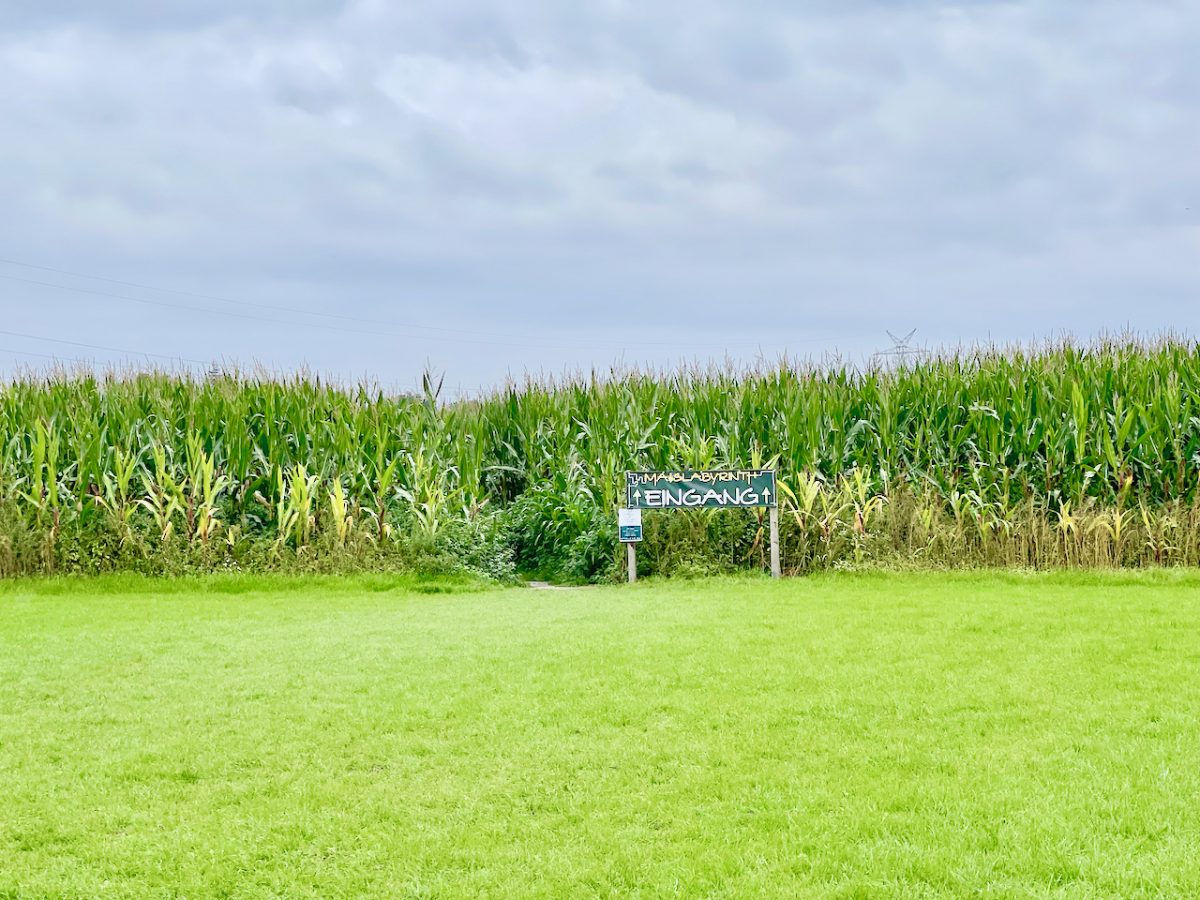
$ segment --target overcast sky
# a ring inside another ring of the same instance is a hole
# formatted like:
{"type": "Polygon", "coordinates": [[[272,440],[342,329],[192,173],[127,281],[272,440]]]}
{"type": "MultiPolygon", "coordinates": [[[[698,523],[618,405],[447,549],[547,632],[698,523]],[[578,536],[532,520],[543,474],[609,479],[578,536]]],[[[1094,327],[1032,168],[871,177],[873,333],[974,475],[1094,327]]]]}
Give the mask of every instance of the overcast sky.
{"type": "Polygon", "coordinates": [[[1198,2],[924,2],[920,0],[545,2],[266,0],[5,1],[0,16],[0,372],[57,357],[120,361],[131,351],[204,362],[216,358],[409,386],[428,363],[463,390],[531,371],[719,357],[862,355],[887,345],[887,328],[932,345],[1122,330],[1200,332],[1200,10],[1198,2]]]}

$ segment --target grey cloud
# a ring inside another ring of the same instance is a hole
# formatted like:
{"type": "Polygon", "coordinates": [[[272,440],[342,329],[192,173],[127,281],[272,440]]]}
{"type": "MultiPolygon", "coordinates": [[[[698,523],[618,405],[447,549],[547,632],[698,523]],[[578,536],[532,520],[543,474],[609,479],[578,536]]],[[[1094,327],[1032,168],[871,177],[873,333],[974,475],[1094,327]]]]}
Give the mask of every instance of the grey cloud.
{"type": "Polygon", "coordinates": [[[549,179],[532,172],[524,172],[497,164],[487,159],[487,146],[470,148],[461,141],[452,140],[433,131],[423,131],[413,142],[414,158],[432,189],[448,197],[465,197],[500,202],[510,209],[512,205],[552,201],[557,193],[556,187],[549,179]]]}
{"type": "Polygon", "coordinates": [[[0,310],[38,334],[82,308],[120,313],[88,316],[97,343],[162,347],[200,359],[214,353],[359,371],[365,366],[399,379],[429,359],[467,382],[495,379],[509,369],[610,361],[619,354],[696,355],[762,339],[767,351],[835,344],[852,353],[872,349],[884,327],[916,327],[933,342],[1136,326],[1198,328],[1196,255],[1200,242],[1200,70],[1193,53],[1200,11],[1184,2],[1065,4],[1030,2],[692,2],[537,4],[521,0],[416,2],[6,5],[0,19],[0,108],[0,256],[284,306],[527,336],[526,350],[384,334],[327,333],[280,318],[274,327],[73,295],[0,280],[0,310]],[[660,351],[623,346],[623,316],[653,325],[686,321],[683,340],[660,351]],[[728,329],[722,317],[749,307],[771,328],[728,329]],[[581,351],[572,334],[598,343],[581,351]]]}
{"type": "Polygon", "coordinates": [[[768,32],[752,33],[731,34],[721,50],[727,72],[737,80],[744,83],[763,83],[778,82],[786,78],[793,70],[794,62],[792,54],[787,46],[768,32]]]}
{"type": "Polygon", "coordinates": [[[56,0],[52,3],[35,0],[15,0],[0,7],[0,29],[41,29],[82,26],[103,28],[115,31],[178,31],[230,22],[286,22],[302,18],[330,16],[344,9],[347,0],[170,0],[123,0],[119,3],[98,3],[91,0],[56,0]]]}
{"type": "Polygon", "coordinates": [[[312,63],[302,64],[292,61],[280,61],[269,66],[263,77],[267,84],[270,95],[280,104],[317,116],[322,116],[344,107],[352,101],[346,84],[334,74],[312,63]]]}

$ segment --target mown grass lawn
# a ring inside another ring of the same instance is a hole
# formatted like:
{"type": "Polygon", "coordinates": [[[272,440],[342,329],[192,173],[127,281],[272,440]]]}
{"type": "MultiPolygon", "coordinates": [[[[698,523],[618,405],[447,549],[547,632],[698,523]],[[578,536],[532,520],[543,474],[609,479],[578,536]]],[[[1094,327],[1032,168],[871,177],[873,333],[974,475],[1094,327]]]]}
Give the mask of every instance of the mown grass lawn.
{"type": "Polygon", "coordinates": [[[1195,896],[1200,883],[1200,577],[1167,573],[1154,576],[839,575],[777,583],[752,578],[595,589],[417,592],[412,582],[385,579],[37,582],[0,584],[0,896],[827,896],[1195,896]]]}

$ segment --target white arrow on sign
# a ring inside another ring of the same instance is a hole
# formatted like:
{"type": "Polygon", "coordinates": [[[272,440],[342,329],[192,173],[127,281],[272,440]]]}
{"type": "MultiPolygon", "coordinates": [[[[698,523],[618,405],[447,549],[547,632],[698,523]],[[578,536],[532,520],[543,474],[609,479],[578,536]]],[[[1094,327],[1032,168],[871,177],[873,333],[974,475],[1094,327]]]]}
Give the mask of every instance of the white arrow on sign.
{"type": "Polygon", "coordinates": [[[770,498],[772,493],[769,488],[764,488],[763,495],[765,502],[769,504],[770,498]]]}

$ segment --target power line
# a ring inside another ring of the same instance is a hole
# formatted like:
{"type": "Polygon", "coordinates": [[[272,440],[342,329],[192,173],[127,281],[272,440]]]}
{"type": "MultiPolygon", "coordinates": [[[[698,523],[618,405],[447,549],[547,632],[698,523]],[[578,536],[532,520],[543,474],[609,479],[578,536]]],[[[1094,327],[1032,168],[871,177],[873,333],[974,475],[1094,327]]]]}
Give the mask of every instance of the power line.
{"type": "MultiPolygon", "coordinates": [[[[467,330],[405,321],[400,322],[305,310],[287,306],[229,299],[216,295],[166,288],[36,264],[0,257],[2,263],[75,277],[101,281],[142,289],[212,300],[238,306],[248,306],[295,315],[326,318],[376,326],[420,329],[441,333],[447,337],[405,334],[398,332],[383,333],[377,330],[367,331],[298,320],[289,320],[291,324],[328,330],[332,328],[346,333],[373,336],[418,337],[422,339],[489,345],[501,343],[517,346],[544,346],[551,342],[531,340],[518,334],[467,330]],[[462,335],[478,337],[486,340],[472,340],[462,335]]],[[[278,324],[279,320],[237,311],[216,310],[210,307],[156,300],[0,273],[0,277],[7,280],[172,309],[184,309],[219,316],[232,316],[249,320],[278,324]]],[[[612,342],[558,338],[552,342],[557,345],[604,346],[608,343],[637,346],[677,346],[679,342],[655,341],[620,338],[612,342]]],[[[732,342],[723,346],[759,346],[761,341],[732,342]]],[[[803,339],[791,343],[828,343],[823,339],[803,339]]]]}
{"type": "MultiPolygon", "coordinates": [[[[288,307],[244,301],[233,300],[216,295],[151,285],[130,281],[25,262],[8,258],[0,257],[0,263],[2,263],[85,279],[102,281],[123,286],[212,300],[233,304],[258,306],[279,311],[292,312],[300,311],[288,307]]],[[[337,318],[354,318],[336,314],[315,312],[310,315],[337,318]]]]}
{"type": "MultiPolygon", "coordinates": [[[[226,316],[278,325],[280,320],[241,312],[216,310],[212,308],[145,298],[27,278],[4,273],[0,273],[0,278],[35,285],[55,288],[80,293],[171,309],[184,309],[217,316],[226,316]]],[[[361,335],[379,335],[388,333],[376,331],[367,331],[305,321],[293,321],[292,324],[361,335]]],[[[423,339],[446,340],[451,339],[434,336],[419,336],[423,339]]],[[[468,339],[466,343],[492,344],[496,341],[472,341],[468,339]]],[[[406,336],[393,333],[391,336],[406,336]]]]}
{"type": "Polygon", "coordinates": [[[31,334],[0,329],[0,334],[41,341],[56,343],[109,352],[124,354],[128,356],[140,356],[157,358],[177,362],[187,362],[200,365],[206,365],[210,364],[204,361],[180,356],[171,356],[141,351],[137,351],[63,339],[42,336],[31,334]]]}
{"type": "Polygon", "coordinates": [[[4,353],[23,356],[30,356],[53,360],[57,362],[69,362],[85,364],[92,361],[76,357],[65,357],[52,354],[39,353],[31,351],[19,350],[0,347],[0,353],[4,353]]]}
{"type": "MultiPolygon", "coordinates": [[[[413,322],[399,322],[317,311],[304,310],[296,307],[245,300],[236,300],[212,294],[158,286],[19,261],[0,256],[0,263],[19,266],[59,274],[153,291],[216,301],[237,306],[250,306],[272,311],[354,322],[361,324],[421,328],[457,334],[464,333],[490,337],[506,335],[484,332],[463,332],[459,330],[413,322]]],[[[68,286],[48,282],[32,281],[32,283],[73,289],[68,286]]],[[[130,299],[121,295],[106,295],[130,299]]],[[[514,338],[521,335],[507,335],[514,338]]],[[[197,307],[180,307],[192,309],[197,307]]]]}
{"type": "MultiPolygon", "coordinates": [[[[369,331],[328,324],[296,320],[288,320],[291,324],[328,331],[332,330],[350,334],[369,336],[413,337],[423,340],[443,341],[488,346],[503,345],[521,347],[533,347],[546,346],[548,342],[531,340],[513,341],[503,336],[475,339],[458,335],[488,335],[486,332],[461,331],[447,328],[441,329],[435,326],[413,325],[408,327],[426,328],[446,332],[445,335],[418,335],[376,330],[369,331]]],[[[232,317],[276,325],[280,325],[280,319],[234,311],[217,310],[212,308],[145,298],[27,278],[0,272],[0,278],[23,283],[171,309],[185,309],[210,315],[232,317]]],[[[554,343],[578,346],[601,346],[601,342],[582,342],[570,339],[560,339],[554,343]]],[[[299,315],[310,314],[300,310],[287,310],[299,315]]],[[[642,342],[661,346],[670,344],[663,342],[642,342]]]]}

